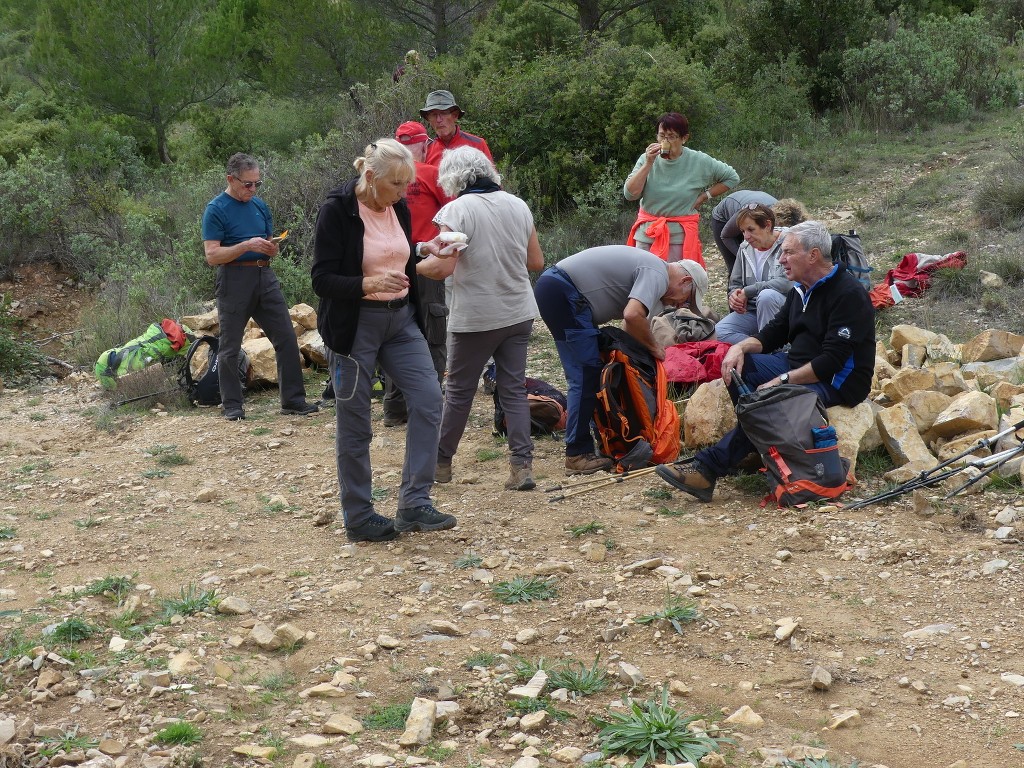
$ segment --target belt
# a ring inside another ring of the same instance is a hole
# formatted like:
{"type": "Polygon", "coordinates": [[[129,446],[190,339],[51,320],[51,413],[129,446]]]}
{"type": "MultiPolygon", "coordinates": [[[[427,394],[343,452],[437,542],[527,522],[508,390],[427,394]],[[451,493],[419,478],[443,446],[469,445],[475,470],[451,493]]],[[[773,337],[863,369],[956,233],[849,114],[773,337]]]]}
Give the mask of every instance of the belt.
{"type": "Polygon", "coordinates": [[[270,260],[266,259],[261,259],[259,260],[252,260],[242,261],[236,260],[228,263],[224,266],[245,266],[268,267],[270,266],[270,260]]]}
{"type": "Polygon", "coordinates": [[[407,295],[402,297],[385,301],[365,299],[361,301],[363,306],[373,308],[381,308],[391,310],[397,310],[404,307],[409,304],[409,297],[407,295]]]}
{"type": "Polygon", "coordinates": [[[562,269],[556,266],[553,266],[548,268],[547,272],[553,277],[560,280],[574,288],[576,287],[569,275],[562,269]]]}

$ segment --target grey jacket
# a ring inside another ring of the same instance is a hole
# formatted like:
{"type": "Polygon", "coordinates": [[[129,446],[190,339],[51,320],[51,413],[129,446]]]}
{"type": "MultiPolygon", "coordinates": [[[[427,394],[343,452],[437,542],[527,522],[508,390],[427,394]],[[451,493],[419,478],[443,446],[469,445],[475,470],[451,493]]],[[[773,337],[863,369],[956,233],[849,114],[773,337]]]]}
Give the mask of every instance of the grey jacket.
{"type": "Polygon", "coordinates": [[[739,248],[730,278],[728,288],[730,293],[736,289],[742,289],[749,300],[754,299],[763,290],[771,288],[785,295],[792,286],[792,281],[786,279],[784,270],[779,260],[786,230],[785,227],[770,251],[759,276],[755,274],[752,265],[755,261],[753,246],[744,241],[739,248]]]}

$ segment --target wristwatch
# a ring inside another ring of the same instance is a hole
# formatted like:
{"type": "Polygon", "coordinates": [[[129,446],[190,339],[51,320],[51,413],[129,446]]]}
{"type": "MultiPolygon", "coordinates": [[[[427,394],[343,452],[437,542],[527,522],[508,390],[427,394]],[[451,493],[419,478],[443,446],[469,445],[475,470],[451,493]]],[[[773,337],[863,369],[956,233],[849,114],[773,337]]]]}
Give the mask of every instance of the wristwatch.
{"type": "Polygon", "coordinates": [[[787,384],[791,375],[787,372],[779,375],[779,379],[781,384],[787,384]]]}

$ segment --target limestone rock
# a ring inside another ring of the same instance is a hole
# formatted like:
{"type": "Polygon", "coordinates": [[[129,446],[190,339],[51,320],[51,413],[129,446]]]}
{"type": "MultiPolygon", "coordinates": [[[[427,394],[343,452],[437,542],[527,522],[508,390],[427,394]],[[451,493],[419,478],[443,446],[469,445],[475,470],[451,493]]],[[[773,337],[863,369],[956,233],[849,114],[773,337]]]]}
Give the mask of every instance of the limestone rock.
{"type": "Polygon", "coordinates": [[[984,430],[993,430],[998,424],[998,414],[994,398],[983,392],[967,392],[953,398],[949,405],[936,418],[928,434],[937,437],[949,437],[969,432],[976,432],[984,430]]]}
{"type": "Polygon", "coordinates": [[[633,665],[626,662],[619,662],[617,666],[616,673],[620,680],[625,684],[631,686],[636,686],[641,684],[645,678],[640,669],[633,665]]]}
{"type": "Polygon", "coordinates": [[[959,362],[962,358],[962,345],[953,343],[949,338],[942,334],[938,334],[935,338],[926,345],[926,353],[927,361],[934,363],[937,362],[959,362]]]}
{"type": "Polygon", "coordinates": [[[607,548],[604,544],[597,542],[587,542],[580,546],[579,551],[591,562],[603,562],[607,556],[607,548]]]}
{"type": "Polygon", "coordinates": [[[512,764],[511,768],[540,768],[541,764],[539,760],[532,756],[521,756],[516,762],[512,764]]]}
{"type": "Polygon", "coordinates": [[[201,332],[205,335],[211,335],[215,336],[219,335],[219,318],[217,309],[213,309],[205,313],[196,315],[188,315],[181,318],[181,323],[194,331],[201,332]]]}
{"type": "Polygon", "coordinates": [[[299,736],[289,738],[288,740],[290,743],[303,748],[318,748],[327,746],[331,744],[332,740],[325,737],[314,734],[304,734],[299,736]]]}
{"type": "Polygon", "coordinates": [[[725,723],[753,728],[759,728],[764,726],[764,719],[747,705],[743,705],[732,714],[724,720],[725,723]]]}
{"type": "Polygon", "coordinates": [[[327,348],[321,336],[316,329],[305,331],[298,339],[300,352],[307,361],[312,365],[319,367],[325,367],[328,365],[327,356],[327,348]]]}
{"type": "Polygon", "coordinates": [[[853,727],[861,724],[861,715],[857,709],[851,709],[839,713],[833,716],[826,727],[830,730],[835,730],[842,727],[853,727]]]}
{"type": "Polygon", "coordinates": [[[538,711],[529,713],[522,716],[519,725],[520,729],[525,732],[529,732],[543,728],[548,721],[550,717],[549,713],[543,709],[538,711]]]}
{"type": "Polygon", "coordinates": [[[421,746],[426,744],[430,741],[436,717],[436,702],[426,698],[415,697],[412,703],[409,715],[405,724],[405,731],[399,738],[399,744],[404,747],[421,746]]]}
{"type": "Polygon", "coordinates": [[[935,376],[935,386],[937,390],[950,396],[955,396],[975,388],[968,385],[958,364],[951,362],[941,362],[933,365],[929,368],[935,376]]]}
{"type": "Polygon", "coordinates": [[[933,467],[937,462],[928,449],[917,430],[916,424],[908,407],[898,402],[897,404],[879,413],[876,420],[884,445],[897,467],[912,463],[933,467]]]}
{"type": "Polygon", "coordinates": [[[1024,385],[1014,384],[1008,381],[1000,381],[993,384],[993,386],[988,390],[990,395],[996,400],[997,406],[1001,413],[1009,411],[1013,405],[1012,400],[1015,396],[1024,394],[1024,385]]]}
{"type": "Polygon", "coordinates": [[[509,696],[513,698],[524,699],[535,699],[539,697],[544,687],[547,683],[548,677],[547,673],[542,670],[538,670],[526,685],[513,687],[509,692],[509,696]]]}
{"type": "Polygon", "coordinates": [[[252,612],[252,608],[250,604],[242,598],[235,596],[227,596],[219,602],[216,609],[218,613],[228,615],[244,615],[252,612]]]}
{"type": "Polygon", "coordinates": [[[263,337],[256,339],[251,339],[243,342],[242,347],[248,357],[251,368],[252,383],[261,384],[277,384],[277,373],[276,356],[272,344],[269,339],[263,337]]]}
{"type": "Polygon", "coordinates": [[[1000,382],[1008,382],[1019,380],[1024,372],[1024,358],[1014,357],[992,361],[971,363],[962,366],[961,371],[965,379],[975,379],[982,388],[989,388],[1000,382]]]}
{"type": "Polygon", "coordinates": [[[828,418],[831,425],[835,427],[838,439],[839,451],[840,456],[849,460],[850,464],[850,475],[854,477],[860,443],[866,431],[874,425],[875,417],[871,403],[863,402],[852,408],[838,406],[828,409],[828,418]]]}
{"type": "Polygon", "coordinates": [[[262,758],[267,760],[271,760],[277,756],[278,750],[274,747],[252,744],[243,744],[233,748],[232,753],[250,757],[262,758]]]}
{"type": "Polygon", "coordinates": [[[363,726],[360,722],[349,716],[343,713],[335,713],[325,722],[322,728],[324,733],[333,734],[341,734],[349,736],[359,733],[363,730],[363,726]]]}
{"type": "Polygon", "coordinates": [[[15,720],[10,718],[0,720],[0,746],[10,743],[15,738],[17,731],[17,726],[15,720]]]}
{"type": "Polygon", "coordinates": [[[913,392],[924,390],[934,390],[937,385],[936,376],[932,369],[910,368],[900,370],[888,381],[882,386],[882,391],[889,400],[895,403],[900,403],[913,392]]]}
{"type": "Polygon", "coordinates": [[[993,329],[987,329],[970,340],[963,345],[962,358],[963,363],[985,362],[1018,356],[1024,343],[1024,337],[1008,331],[993,329]]]}
{"type": "Polygon", "coordinates": [[[564,764],[572,764],[578,762],[584,754],[584,750],[574,747],[567,746],[553,752],[551,756],[557,761],[564,764]]]}
{"type": "Polygon", "coordinates": [[[685,446],[695,448],[715,443],[736,425],[735,411],[725,385],[721,379],[701,384],[690,398],[682,419],[685,446]]]}
{"type": "Polygon", "coordinates": [[[249,634],[246,639],[247,643],[257,646],[264,650],[268,650],[272,651],[280,648],[282,644],[280,640],[269,626],[262,622],[257,622],[250,630],[249,634]]]}
{"type": "Polygon", "coordinates": [[[317,317],[315,309],[309,305],[304,303],[298,303],[289,309],[289,315],[293,322],[298,324],[301,328],[307,331],[317,329],[317,317]]]}
{"type": "Polygon", "coordinates": [[[813,689],[821,691],[827,691],[831,689],[833,680],[830,672],[820,665],[815,665],[811,674],[811,682],[813,689]]]}
{"type": "Polygon", "coordinates": [[[911,325],[905,324],[900,324],[893,327],[890,334],[889,345],[897,354],[902,354],[903,347],[907,344],[913,344],[925,347],[930,343],[935,340],[937,336],[934,332],[911,325]]]}
{"type": "Polygon", "coordinates": [[[952,397],[937,391],[918,391],[908,395],[902,402],[910,411],[919,433],[925,433],[931,428],[939,414],[943,412],[952,401],[952,397]]]}
{"type": "Polygon", "coordinates": [[[180,675],[198,671],[201,667],[192,654],[192,653],[186,650],[172,656],[168,663],[168,669],[174,675],[180,675]]]}
{"type": "MultiPolygon", "coordinates": [[[[937,451],[937,456],[940,461],[944,461],[955,456],[972,447],[979,444],[981,440],[989,438],[997,433],[994,429],[981,432],[974,432],[944,443],[937,451]]],[[[981,458],[992,454],[988,448],[979,447],[969,455],[981,458]]]]}

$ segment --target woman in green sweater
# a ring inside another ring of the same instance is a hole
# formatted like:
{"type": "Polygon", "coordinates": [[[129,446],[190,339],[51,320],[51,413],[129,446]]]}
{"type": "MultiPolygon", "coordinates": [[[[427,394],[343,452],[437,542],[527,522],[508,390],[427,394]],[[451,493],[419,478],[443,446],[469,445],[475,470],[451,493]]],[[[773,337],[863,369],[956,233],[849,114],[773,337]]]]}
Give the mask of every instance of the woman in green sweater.
{"type": "Polygon", "coordinates": [[[739,182],[739,176],[731,166],[704,153],[685,146],[689,139],[689,125],[686,116],[673,112],[662,115],[658,120],[657,141],[647,146],[624,185],[624,197],[630,201],[640,199],[639,215],[631,230],[627,243],[651,252],[668,261],[690,259],[704,265],[698,231],[699,215],[696,210],[709,200],[734,188],[739,182]]]}

